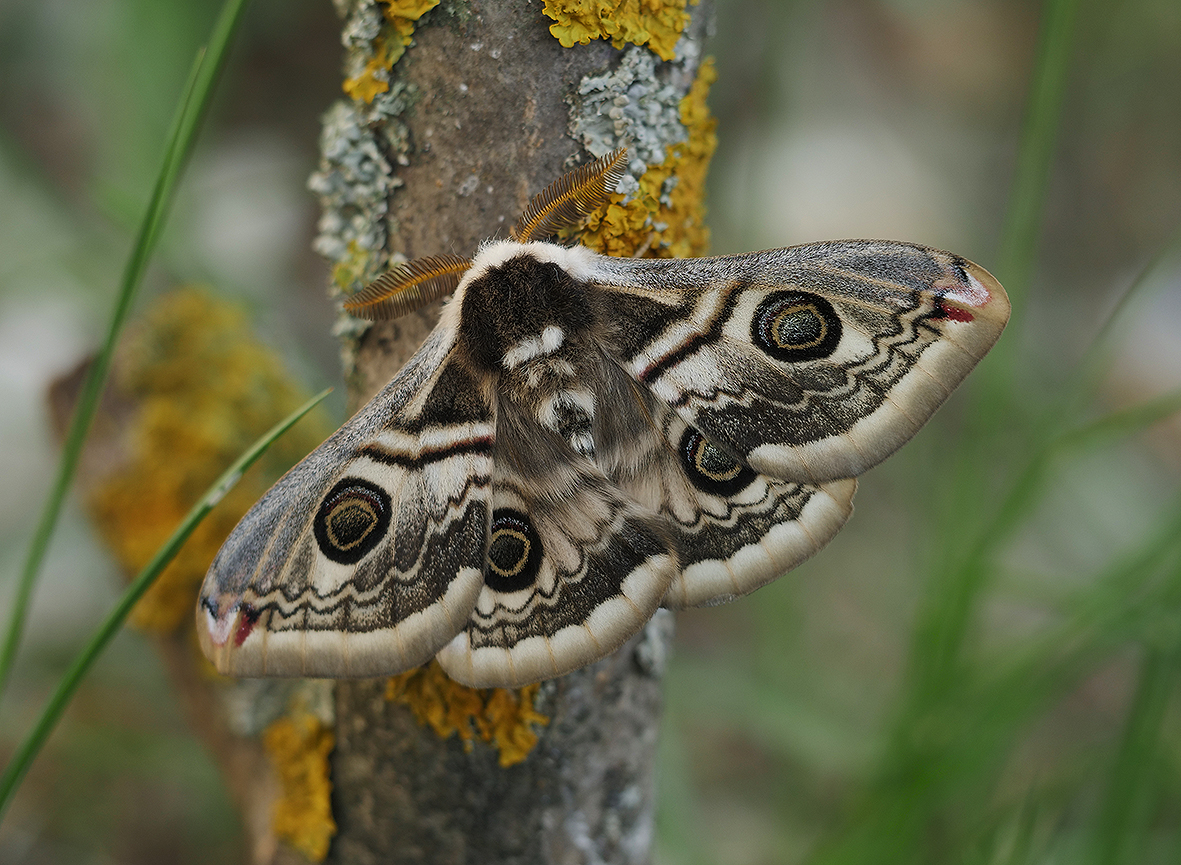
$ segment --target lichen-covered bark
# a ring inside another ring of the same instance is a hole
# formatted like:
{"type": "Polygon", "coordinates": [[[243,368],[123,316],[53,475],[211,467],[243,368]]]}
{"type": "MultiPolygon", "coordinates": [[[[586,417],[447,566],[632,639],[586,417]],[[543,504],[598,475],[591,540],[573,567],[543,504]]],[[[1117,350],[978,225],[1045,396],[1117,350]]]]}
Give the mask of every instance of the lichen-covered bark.
{"type": "MultiPolygon", "coordinates": [[[[638,64],[652,80],[635,81],[634,73],[613,77],[626,54],[599,40],[563,49],[539,6],[525,0],[502,0],[447,8],[446,3],[411,24],[364,0],[346,9],[346,44],[350,46],[348,92],[354,97],[326,115],[322,168],[311,182],[326,204],[318,247],[334,263],[334,283],[338,291],[354,290],[386,267],[392,255],[473,254],[483,239],[504,235],[531,196],[572,166],[583,145],[613,146],[611,130],[644,138],[648,152],[661,159],[660,132],[629,124],[624,107],[636,114],[641,96],[651,115],[676,118],[678,104],[692,86],[704,31],[702,11],[687,29],[677,57],[657,74],[651,62],[638,64]],[[582,88],[597,87],[594,104],[623,105],[614,119],[604,117],[606,127],[583,131],[574,120],[582,88]],[[414,39],[387,77],[374,58],[390,55],[391,22],[414,39]]],[[[619,651],[591,667],[542,685],[535,698],[535,709],[550,720],[535,728],[537,743],[519,763],[504,768],[504,753],[477,736],[441,736],[415,706],[391,699],[385,682],[339,682],[336,687],[333,813],[338,829],[328,860],[339,863],[648,863],[653,845],[654,759],[661,707],[661,675],[671,633],[671,614],[663,613],[619,651]]],[[[358,337],[347,328],[351,398],[357,406],[384,385],[415,350],[439,315],[437,306],[393,323],[381,323],[358,337]]],[[[676,185],[664,175],[655,188],[656,199],[676,185]]]]}

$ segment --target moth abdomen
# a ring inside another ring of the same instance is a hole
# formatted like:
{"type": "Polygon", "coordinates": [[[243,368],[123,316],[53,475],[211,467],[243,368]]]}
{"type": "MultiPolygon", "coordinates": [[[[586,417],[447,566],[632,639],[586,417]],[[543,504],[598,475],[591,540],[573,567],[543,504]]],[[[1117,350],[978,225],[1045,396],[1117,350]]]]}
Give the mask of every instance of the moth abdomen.
{"type": "Polygon", "coordinates": [[[595,411],[595,399],[591,392],[581,387],[561,389],[538,403],[537,417],[542,426],[557,432],[575,451],[593,459],[595,450],[592,425],[595,411]]]}

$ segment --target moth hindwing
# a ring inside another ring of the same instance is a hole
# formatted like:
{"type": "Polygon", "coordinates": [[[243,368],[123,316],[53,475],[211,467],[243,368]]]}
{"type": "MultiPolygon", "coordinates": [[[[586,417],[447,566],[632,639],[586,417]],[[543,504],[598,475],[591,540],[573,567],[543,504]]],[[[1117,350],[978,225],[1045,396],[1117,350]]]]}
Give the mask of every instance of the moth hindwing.
{"type": "Polygon", "coordinates": [[[510,240],[486,243],[471,260],[447,255],[409,263],[361,295],[357,307],[394,315],[453,288],[435,331],[398,375],[345,425],[276,484],[247,514],[216,556],[200,593],[197,626],[203,648],[222,672],[235,675],[376,676],[401,672],[436,656],[451,677],[473,686],[514,686],[562,674],[611,653],[641,628],[658,606],[680,607],[721,602],[754,591],[823,548],[849,517],[856,476],[885,458],[915,433],[997,339],[1009,316],[1008,298],[992,275],[958,256],[914,244],[881,241],[836,241],[730,256],[681,260],[613,258],[531,239],[580,218],[605,199],[626,157],[615,153],[559,181],[532,202],[510,240]]]}

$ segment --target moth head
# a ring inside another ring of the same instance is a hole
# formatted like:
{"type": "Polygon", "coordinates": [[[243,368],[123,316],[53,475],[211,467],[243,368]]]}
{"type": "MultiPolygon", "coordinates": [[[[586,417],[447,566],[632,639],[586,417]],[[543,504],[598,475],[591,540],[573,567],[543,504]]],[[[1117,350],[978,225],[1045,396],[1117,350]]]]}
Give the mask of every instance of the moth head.
{"type": "Polygon", "coordinates": [[[460,306],[458,324],[472,359],[485,368],[513,368],[532,358],[553,356],[560,351],[569,351],[572,343],[592,325],[595,316],[587,294],[580,252],[588,252],[583,248],[567,249],[553,244],[498,241],[482,249],[469,273],[463,280],[456,302],[460,306]]]}

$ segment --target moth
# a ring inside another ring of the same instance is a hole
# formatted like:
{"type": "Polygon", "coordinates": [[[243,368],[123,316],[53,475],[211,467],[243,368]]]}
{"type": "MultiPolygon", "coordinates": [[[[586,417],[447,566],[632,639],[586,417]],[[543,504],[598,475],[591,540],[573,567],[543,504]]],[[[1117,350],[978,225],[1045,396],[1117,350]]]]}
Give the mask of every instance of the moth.
{"type": "Polygon", "coordinates": [[[197,614],[200,645],[222,673],[240,676],[373,677],[403,672],[436,657],[451,678],[471,686],[516,686],[560,675],[604,657],[637,632],[660,605],[676,608],[725,602],[765,585],[822,549],[849,518],[856,477],[892,453],[916,432],[996,341],[1010,315],[1006,293],[988,271],[955,255],[911,243],[863,240],[826,242],[738,255],[680,260],[611,257],[545,240],[603,205],[626,167],[626,152],[620,149],[566,175],[535,197],[506,239],[484,243],[472,260],[445,254],[402,264],[350,299],[345,308],[373,318],[391,317],[451,293],[436,328],[395,378],[339,430],[282,478],[244,517],[213,561],[200,593],[197,614]]]}

